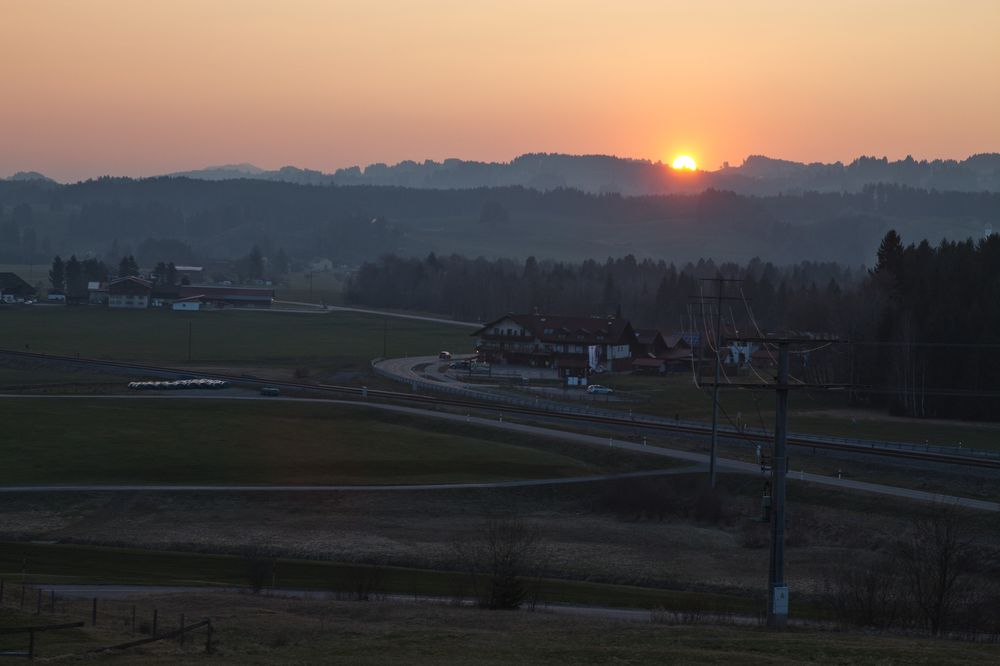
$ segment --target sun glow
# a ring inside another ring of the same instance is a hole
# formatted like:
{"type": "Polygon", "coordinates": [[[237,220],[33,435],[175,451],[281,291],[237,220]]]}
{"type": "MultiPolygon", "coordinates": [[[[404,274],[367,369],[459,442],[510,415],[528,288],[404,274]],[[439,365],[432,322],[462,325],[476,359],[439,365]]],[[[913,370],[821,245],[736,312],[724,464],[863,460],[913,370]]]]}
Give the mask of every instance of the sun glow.
{"type": "Polygon", "coordinates": [[[691,157],[687,155],[682,155],[675,158],[672,164],[673,169],[678,170],[688,170],[693,171],[697,169],[696,161],[691,157]]]}

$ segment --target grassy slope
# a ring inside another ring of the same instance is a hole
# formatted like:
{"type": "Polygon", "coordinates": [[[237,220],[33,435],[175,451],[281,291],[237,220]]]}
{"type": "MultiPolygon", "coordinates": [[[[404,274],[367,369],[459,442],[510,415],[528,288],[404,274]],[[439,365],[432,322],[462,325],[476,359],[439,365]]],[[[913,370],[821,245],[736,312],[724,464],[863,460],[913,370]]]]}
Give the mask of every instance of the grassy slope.
{"type": "Polygon", "coordinates": [[[188,326],[192,333],[192,357],[194,362],[234,363],[335,368],[365,366],[371,358],[382,356],[384,327],[388,356],[434,354],[444,348],[464,353],[472,349],[473,341],[467,328],[350,313],[302,314],[234,311],[187,313],[155,310],[127,311],[98,308],[70,308],[45,306],[0,311],[0,348],[40,352],[148,362],[184,362],[187,358],[188,326]]]}
{"type": "MultiPolygon", "coordinates": [[[[851,410],[857,418],[833,410],[847,410],[846,395],[842,393],[797,393],[791,395],[789,421],[792,432],[839,436],[946,445],[957,445],[960,441],[965,446],[991,449],[1000,448],[1000,429],[991,424],[928,422],[915,419],[893,419],[878,411],[851,410]]],[[[710,420],[712,404],[711,395],[694,387],[690,373],[679,373],[665,378],[624,375],[601,378],[601,382],[637,399],[637,403],[595,403],[601,406],[628,408],[669,417],[678,416],[682,419],[710,420]]],[[[730,426],[730,420],[758,428],[774,429],[774,397],[772,393],[723,389],[720,393],[720,422],[730,426]]]]}
{"type": "Polygon", "coordinates": [[[406,418],[387,418],[382,412],[314,404],[177,400],[44,400],[0,400],[0,422],[4,423],[5,436],[0,441],[0,483],[343,483],[409,483],[561,477],[592,473],[602,467],[586,461],[586,447],[571,447],[530,438],[511,439],[493,431],[482,432],[472,427],[406,418]]]}
{"type": "MultiPolygon", "coordinates": [[[[243,587],[247,585],[247,560],[237,556],[70,545],[0,542],[0,575],[14,589],[23,579],[32,582],[78,582],[243,587]]],[[[465,577],[458,572],[398,567],[287,559],[278,559],[275,566],[277,587],[300,589],[317,589],[351,592],[359,580],[377,571],[378,588],[383,592],[443,596],[472,594],[465,577]]],[[[715,593],[660,589],[549,579],[544,582],[542,596],[545,601],[643,608],[664,607],[681,610],[693,609],[752,614],[760,611],[759,599],[715,593]]]]}
{"type": "MultiPolygon", "coordinates": [[[[181,612],[188,618],[211,618],[215,629],[213,664],[326,663],[373,664],[605,664],[609,663],[760,664],[991,664],[1000,659],[998,646],[835,631],[790,631],[776,634],[756,628],[649,625],[524,612],[494,612],[440,606],[338,601],[314,601],[216,593],[192,595],[149,595],[121,602],[103,602],[97,627],[39,635],[37,646],[41,657],[79,653],[95,646],[112,644],[134,638],[127,632],[133,603],[141,625],[148,622],[153,608],[158,609],[162,630],[176,628],[181,612]]],[[[205,631],[191,633],[184,647],[173,641],[160,642],[103,658],[124,664],[163,664],[204,660],[205,631]]],[[[89,604],[83,600],[68,604],[51,620],[64,621],[88,618],[89,604]]],[[[8,607],[0,621],[9,626],[33,625],[37,617],[8,607]]]]}

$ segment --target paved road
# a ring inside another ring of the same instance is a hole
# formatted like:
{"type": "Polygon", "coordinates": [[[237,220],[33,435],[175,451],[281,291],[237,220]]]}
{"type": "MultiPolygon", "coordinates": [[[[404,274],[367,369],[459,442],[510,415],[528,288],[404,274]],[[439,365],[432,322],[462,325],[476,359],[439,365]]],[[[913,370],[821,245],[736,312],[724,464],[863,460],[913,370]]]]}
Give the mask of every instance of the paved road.
{"type": "MultiPolygon", "coordinates": [[[[246,594],[246,588],[198,586],[175,586],[108,584],[51,584],[41,583],[31,587],[42,590],[44,596],[53,591],[57,597],[70,598],[121,600],[142,595],[216,593],[246,594]]],[[[627,608],[616,608],[558,603],[547,603],[538,605],[534,612],[598,619],[645,623],[653,622],[653,614],[649,609],[627,608]]],[[[331,600],[344,599],[345,592],[313,589],[276,588],[263,590],[260,595],[283,598],[299,598],[315,600],[331,600]]],[[[455,604],[456,598],[428,595],[387,594],[379,596],[382,600],[394,603],[455,604]]],[[[724,622],[743,625],[758,625],[761,618],[747,615],[701,613],[699,617],[700,623],[724,622]]],[[[789,623],[798,626],[823,626],[824,623],[790,618],[789,623]]],[[[462,598],[456,601],[462,606],[475,606],[477,602],[474,598],[462,598]]]]}
{"type": "Polygon", "coordinates": [[[328,305],[324,306],[312,303],[276,300],[275,303],[297,306],[304,306],[332,312],[349,312],[404,319],[466,327],[478,329],[482,324],[471,322],[465,322],[442,318],[407,314],[386,311],[340,306],[328,305]]]}
{"type": "MultiPolygon", "coordinates": [[[[429,391],[439,391],[475,400],[492,402],[498,405],[509,404],[540,408],[562,413],[582,411],[591,416],[625,419],[625,411],[609,409],[598,396],[576,402],[552,399],[564,397],[560,389],[558,396],[545,397],[537,392],[520,397],[508,392],[498,391],[496,384],[466,384],[436,373],[423,374],[413,369],[419,365],[436,362],[436,357],[403,357],[377,360],[373,366],[376,372],[390,379],[411,384],[429,391]]],[[[855,448],[847,453],[866,455],[906,455],[911,453],[957,457],[957,464],[997,459],[997,452],[955,447],[929,446],[903,442],[893,442],[814,435],[806,433],[789,433],[790,446],[811,447],[813,442],[826,448],[830,445],[855,448]]],[[[678,426],[702,430],[703,436],[708,436],[708,424],[702,421],[678,420],[646,414],[633,414],[630,408],[628,417],[636,422],[671,427],[678,426]]],[[[719,431],[720,438],[735,439],[741,442],[770,440],[774,434],[750,426],[738,431],[731,426],[721,425],[719,431]]]]}
{"type": "Polygon", "coordinates": [[[573,484],[625,479],[652,477],[698,472],[706,469],[702,464],[685,467],[662,470],[650,470],[617,474],[489,482],[406,484],[263,485],[145,484],[27,485],[0,485],[0,493],[124,492],[303,492],[426,491],[515,488],[573,484]]]}
{"type": "MultiPolygon", "coordinates": [[[[258,396],[200,396],[196,399],[287,401],[347,405],[449,421],[556,439],[573,443],[611,447],[671,458],[697,465],[708,465],[708,455],[615,439],[564,431],[554,428],[503,421],[501,409],[497,419],[441,412],[419,408],[354,401],[295,398],[270,398],[258,396]]],[[[788,476],[789,483],[808,482],[836,488],[866,492],[918,501],[951,504],[967,508],[1000,513],[1000,503],[996,502],[948,495],[809,473],[798,473],[791,471],[788,476]]],[[[720,457],[717,461],[720,470],[761,476],[759,465],[720,457]]],[[[185,396],[102,396],[97,399],[183,399],[185,396]]],[[[0,399],[54,399],[62,396],[0,395],[0,399]]],[[[18,486],[16,490],[6,490],[6,492],[30,492],[34,486],[18,486]]],[[[129,486],[136,490],[155,488],[155,486],[129,486]]],[[[77,399],[94,399],[98,396],[68,396],[77,399]]],[[[80,486],[81,489],[93,490],[95,486],[80,486]]],[[[226,488],[226,486],[205,486],[206,490],[210,488],[226,488]]],[[[370,491],[386,487],[371,487],[370,491]]],[[[14,488],[7,485],[1,489],[14,488]]]]}

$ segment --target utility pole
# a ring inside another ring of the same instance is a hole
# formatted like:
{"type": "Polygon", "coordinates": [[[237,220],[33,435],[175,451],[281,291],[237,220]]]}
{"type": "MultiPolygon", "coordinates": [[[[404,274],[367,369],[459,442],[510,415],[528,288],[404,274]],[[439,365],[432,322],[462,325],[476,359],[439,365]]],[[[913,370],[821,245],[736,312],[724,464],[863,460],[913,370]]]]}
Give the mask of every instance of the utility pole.
{"type": "Polygon", "coordinates": [[[767,626],[772,629],[784,629],[787,623],[788,613],[788,588],[784,576],[786,474],[788,467],[786,447],[788,407],[789,356],[788,341],[778,341],[779,354],[776,393],[776,409],[774,446],[772,462],[772,511],[767,626]]]}
{"type": "MultiPolygon", "coordinates": [[[[818,338],[783,338],[775,336],[751,337],[738,336],[734,340],[777,346],[778,353],[778,370],[775,383],[752,383],[744,382],[727,384],[722,388],[737,388],[745,390],[774,390],[776,395],[776,405],[773,450],[770,462],[770,511],[764,514],[769,516],[771,537],[768,580],[767,627],[776,630],[784,629],[787,625],[789,602],[789,592],[784,573],[786,486],[788,463],[787,451],[788,405],[789,391],[793,388],[801,390],[826,390],[843,388],[850,385],[798,383],[794,386],[789,384],[790,377],[789,346],[793,344],[817,344],[818,338]]],[[[837,339],[827,338],[821,340],[829,344],[840,343],[837,339]]],[[[720,383],[716,382],[715,389],[719,389],[720,383]]],[[[766,466],[762,465],[762,471],[766,471],[766,466]]]]}
{"type": "MultiPolygon", "coordinates": [[[[720,378],[722,359],[722,302],[728,300],[742,300],[732,297],[723,296],[724,287],[726,282],[739,283],[742,279],[724,278],[720,276],[713,278],[702,278],[702,281],[715,282],[717,286],[716,301],[714,378],[712,412],[709,472],[709,483],[711,488],[715,489],[717,481],[717,466],[718,422],[720,378]]],[[[702,301],[702,312],[704,315],[704,302],[702,301]]],[[[709,331],[705,330],[706,337],[709,331]]]]}
{"type": "Polygon", "coordinates": [[[187,359],[189,363],[192,359],[192,322],[189,322],[188,330],[187,349],[187,359]]]}
{"type": "Polygon", "coordinates": [[[388,319],[383,317],[383,352],[382,357],[383,359],[387,358],[387,333],[388,319]]]}
{"type": "Polygon", "coordinates": [[[716,469],[716,458],[718,434],[718,419],[721,359],[721,311],[723,280],[719,279],[717,283],[718,287],[717,296],[716,318],[714,383],[713,394],[712,419],[712,429],[710,450],[709,477],[710,487],[714,489],[716,485],[717,474],[716,469]]]}

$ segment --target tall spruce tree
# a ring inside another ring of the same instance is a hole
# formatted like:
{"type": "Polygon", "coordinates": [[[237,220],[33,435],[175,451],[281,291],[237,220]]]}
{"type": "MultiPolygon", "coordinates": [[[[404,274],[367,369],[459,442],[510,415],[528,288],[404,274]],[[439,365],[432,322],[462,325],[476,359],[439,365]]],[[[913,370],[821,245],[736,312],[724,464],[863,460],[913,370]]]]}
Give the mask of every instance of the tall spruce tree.
{"type": "Polygon", "coordinates": [[[49,273],[49,280],[52,290],[65,292],[65,266],[63,261],[60,256],[56,255],[53,260],[49,273]]]}

